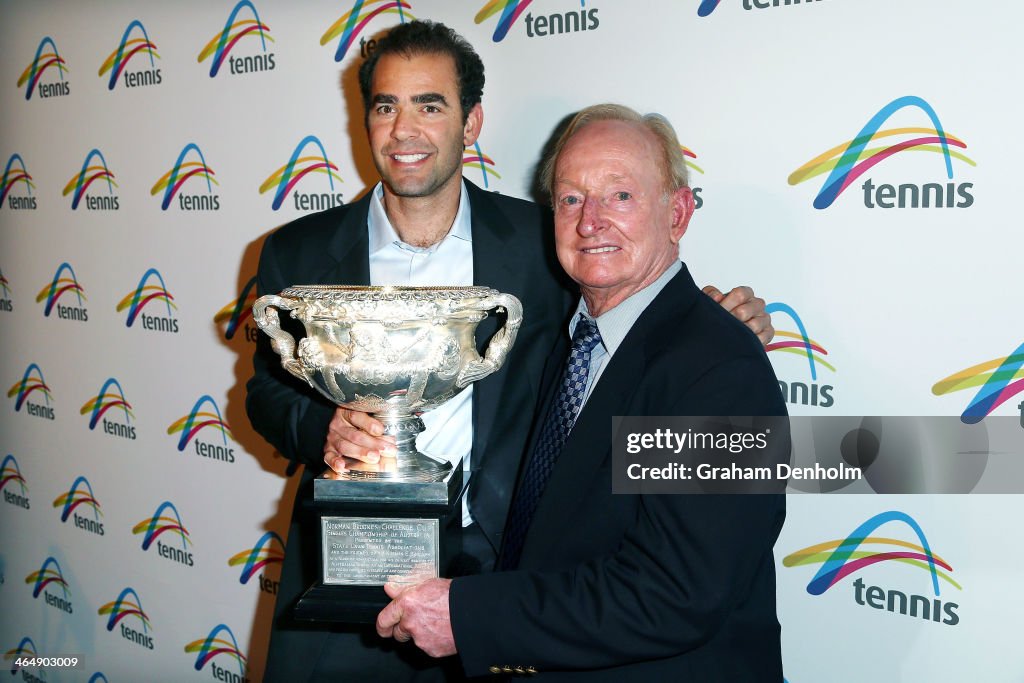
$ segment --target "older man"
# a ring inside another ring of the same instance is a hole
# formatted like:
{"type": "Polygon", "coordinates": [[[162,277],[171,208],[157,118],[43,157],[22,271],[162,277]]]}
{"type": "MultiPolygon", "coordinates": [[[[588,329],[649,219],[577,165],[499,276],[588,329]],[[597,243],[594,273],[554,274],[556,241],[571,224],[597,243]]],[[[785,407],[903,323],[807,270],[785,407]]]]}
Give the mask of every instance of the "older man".
{"type": "Polygon", "coordinates": [[[414,642],[432,657],[458,654],[467,675],[525,671],[550,680],[653,681],[781,681],[780,629],[776,616],[773,547],[785,517],[782,495],[611,495],[611,417],[617,415],[785,415],[775,376],[757,338],[700,292],[678,257],[678,245],[694,209],[683,159],[672,127],[659,115],[641,116],[619,105],[602,105],[581,111],[558,142],[544,172],[555,210],[556,251],[562,267],[580,285],[581,297],[564,345],[549,359],[544,384],[547,396],[513,501],[499,563],[501,572],[450,580],[435,579],[410,587],[388,585],[393,602],[378,615],[378,633],[414,642]]]}

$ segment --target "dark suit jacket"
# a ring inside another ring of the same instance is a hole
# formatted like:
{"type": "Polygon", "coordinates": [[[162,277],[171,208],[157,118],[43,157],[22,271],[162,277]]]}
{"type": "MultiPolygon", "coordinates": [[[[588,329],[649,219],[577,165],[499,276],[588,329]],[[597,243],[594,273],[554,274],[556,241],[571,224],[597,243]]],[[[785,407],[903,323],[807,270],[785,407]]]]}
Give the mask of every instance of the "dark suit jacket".
{"type": "MultiPolygon", "coordinates": [[[[552,473],[527,536],[518,571],[455,578],[450,589],[451,618],[458,652],[468,676],[487,674],[494,667],[535,667],[541,680],[634,681],[782,681],[779,625],[776,617],[773,545],[784,521],[783,495],[611,495],[611,417],[617,415],[785,415],[785,406],[766,354],[753,334],[697,289],[684,266],[639,318],[610,361],[579,416],[552,473]]],[[[546,396],[553,394],[569,349],[567,338],[550,358],[545,374],[546,396]]]]}
{"type": "MultiPolygon", "coordinates": [[[[524,322],[504,368],[474,385],[471,505],[475,519],[496,550],[499,545],[515,476],[528,435],[544,361],[566,319],[572,295],[554,256],[549,211],[532,203],[483,191],[467,181],[471,207],[474,283],[516,295],[524,305],[524,322]]],[[[312,479],[324,469],[323,448],[334,405],[282,369],[279,356],[270,349],[269,337],[260,334],[254,360],[255,374],[247,386],[247,410],[254,428],[287,458],[307,466],[296,499],[279,590],[271,648],[287,648],[288,680],[307,680],[303,667],[311,667],[324,642],[324,627],[293,623],[289,617],[291,606],[319,573],[317,528],[312,517],[303,521],[304,502],[311,497],[312,479]],[[281,640],[281,631],[294,631],[299,637],[281,640]]],[[[369,284],[369,266],[367,219],[370,193],[355,203],[296,219],[268,237],[262,251],[257,278],[258,294],[276,294],[288,286],[300,284],[369,284]]],[[[492,315],[479,325],[476,336],[482,351],[501,323],[492,315]]],[[[281,325],[297,324],[285,315],[281,325]]],[[[298,339],[300,326],[290,329],[298,339]]],[[[477,558],[485,564],[494,556],[477,558]]],[[[268,681],[275,674],[268,669],[268,681]]]]}

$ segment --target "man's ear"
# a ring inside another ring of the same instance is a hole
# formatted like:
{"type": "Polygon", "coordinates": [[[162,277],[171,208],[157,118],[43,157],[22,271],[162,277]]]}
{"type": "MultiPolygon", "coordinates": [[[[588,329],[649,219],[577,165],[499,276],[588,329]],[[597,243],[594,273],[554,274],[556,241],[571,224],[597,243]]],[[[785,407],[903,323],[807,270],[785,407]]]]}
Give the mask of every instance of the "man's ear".
{"type": "Polygon", "coordinates": [[[670,238],[673,244],[677,244],[681,239],[687,229],[689,221],[695,210],[695,202],[691,188],[683,186],[671,194],[670,199],[672,206],[672,223],[670,233],[670,238]]]}
{"type": "Polygon", "coordinates": [[[479,136],[483,121],[482,104],[478,103],[470,110],[464,125],[464,146],[468,147],[474,144],[479,136]]]}

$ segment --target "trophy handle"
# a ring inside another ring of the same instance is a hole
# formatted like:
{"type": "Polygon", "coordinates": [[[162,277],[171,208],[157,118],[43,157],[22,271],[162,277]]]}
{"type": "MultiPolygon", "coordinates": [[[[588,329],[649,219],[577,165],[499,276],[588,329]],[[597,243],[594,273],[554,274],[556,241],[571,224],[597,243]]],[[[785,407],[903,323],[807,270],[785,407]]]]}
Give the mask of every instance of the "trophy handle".
{"type": "Polygon", "coordinates": [[[466,306],[464,310],[488,311],[498,308],[504,308],[507,312],[507,321],[491,340],[483,358],[469,362],[460,373],[456,381],[456,386],[460,389],[493,373],[500,369],[514,343],[523,319],[523,310],[520,301],[510,294],[498,293],[466,306]]]}
{"type": "Polygon", "coordinates": [[[258,327],[271,337],[271,347],[281,358],[281,364],[283,368],[296,377],[309,382],[295,354],[296,342],[292,335],[281,328],[277,309],[294,310],[296,302],[276,295],[265,295],[257,300],[253,306],[253,317],[258,327]]]}

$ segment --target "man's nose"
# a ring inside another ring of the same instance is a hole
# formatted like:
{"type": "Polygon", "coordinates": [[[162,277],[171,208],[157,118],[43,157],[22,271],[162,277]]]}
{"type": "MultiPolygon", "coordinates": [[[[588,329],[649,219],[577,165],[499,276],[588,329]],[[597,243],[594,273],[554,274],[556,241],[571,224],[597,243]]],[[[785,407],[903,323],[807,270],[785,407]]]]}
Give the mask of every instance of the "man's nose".
{"type": "Polygon", "coordinates": [[[418,133],[418,129],[415,123],[414,114],[415,113],[406,108],[402,108],[397,113],[394,119],[392,129],[391,136],[397,140],[404,140],[414,138],[418,133]]]}
{"type": "Polygon", "coordinates": [[[580,236],[589,236],[598,232],[604,228],[603,205],[601,201],[594,197],[586,196],[584,200],[579,221],[577,225],[577,231],[580,236]]]}

